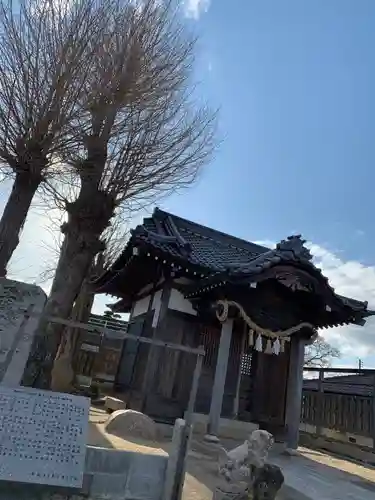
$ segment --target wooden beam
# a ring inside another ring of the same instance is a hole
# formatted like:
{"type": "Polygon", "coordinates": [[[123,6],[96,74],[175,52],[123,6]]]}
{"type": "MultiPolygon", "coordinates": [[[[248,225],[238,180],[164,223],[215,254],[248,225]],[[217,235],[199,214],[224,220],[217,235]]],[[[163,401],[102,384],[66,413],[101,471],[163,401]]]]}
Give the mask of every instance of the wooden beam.
{"type": "MultiPolygon", "coordinates": [[[[116,339],[132,340],[134,341],[168,348],[183,352],[205,356],[205,351],[199,348],[193,348],[173,343],[161,341],[154,339],[142,337],[139,337],[125,333],[119,330],[115,330],[108,328],[104,328],[93,326],[89,324],[82,323],[67,319],[63,319],[55,316],[48,316],[43,318],[45,321],[81,329],[89,332],[106,334],[107,333],[111,333],[111,339],[116,339]]],[[[30,314],[29,317],[34,316],[40,316],[41,319],[43,315],[36,315],[30,314]]]]}

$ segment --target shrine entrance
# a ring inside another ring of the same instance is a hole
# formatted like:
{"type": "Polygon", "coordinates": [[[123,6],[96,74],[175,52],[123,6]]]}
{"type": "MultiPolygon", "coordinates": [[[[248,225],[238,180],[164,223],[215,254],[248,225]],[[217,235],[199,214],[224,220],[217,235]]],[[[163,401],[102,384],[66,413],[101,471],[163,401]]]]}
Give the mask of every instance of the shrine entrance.
{"type": "MultiPolygon", "coordinates": [[[[277,356],[259,352],[249,343],[249,336],[241,319],[234,323],[230,347],[221,412],[221,418],[233,418],[247,422],[257,423],[263,428],[278,434],[284,434],[286,411],[286,397],[290,351],[289,344],[285,344],[285,351],[277,356]]],[[[203,363],[202,372],[196,402],[195,413],[208,414],[210,410],[212,392],[213,388],[221,333],[220,326],[202,326],[201,343],[206,353],[203,363]]]]}

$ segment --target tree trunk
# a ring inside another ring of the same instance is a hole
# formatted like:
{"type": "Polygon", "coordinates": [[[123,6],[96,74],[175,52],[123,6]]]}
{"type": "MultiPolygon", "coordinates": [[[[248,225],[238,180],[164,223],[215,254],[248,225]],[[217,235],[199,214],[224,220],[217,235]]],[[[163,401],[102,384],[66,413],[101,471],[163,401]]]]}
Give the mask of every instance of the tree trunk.
{"type": "Polygon", "coordinates": [[[41,179],[31,175],[27,172],[21,172],[16,174],[11,193],[5,207],[0,223],[0,277],[5,277],[8,264],[13,254],[19,243],[19,235],[24,225],[34,196],[41,182],[41,179]]]}
{"type": "MultiPolygon", "coordinates": [[[[83,282],[89,271],[92,261],[97,250],[97,245],[92,245],[93,239],[99,240],[100,235],[90,234],[77,236],[68,232],[65,236],[51,291],[44,310],[44,316],[55,316],[66,319],[70,316],[74,303],[80,291],[83,282]]],[[[42,317],[23,378],[23,384],[45,389],[50,387],[52,369],[60,343],[63,327],[57,324],[47,323],[42,317]]]]}
{"type": "Polygon", "coordinates": [[[98,189],[94,178],[87,177],[83,179],[79,196],[75,202],[67,204],[68,222],[63,225],[61,229],[65,236],[50,294],[44,309],[44,316],[41,320],[38,329],[23,377],[23,385],[30,385],[42,389],[50,388],[52,371],[61,340],[64,326],[47,322],[44,318],[50,316],[67,319],[71,313],[84,281],[90,274],[90,268],[96,254],[104,250],[104,244],[99,240],[114,213],[115,205],[112,195],[98,189]]]}
{"type": "MultiPolygon", "coordinates": [[[[58,353],[54,362],[51,377],[51,389],[58,392],[70,392],[74,382],[75,372],[74,360],[79,336],[82,331],[80,328],[69,327],[65,329],[60,345],[58,353]]],[[[78,322],[87,323],[89,318],[94,300],[94,294],[90,288],[90,278],[84,280],[79,294],[75,302],[72,314],[72,319],[78,322]]],[[[92,277],[92,271],[88,276],[92,277]]]]}

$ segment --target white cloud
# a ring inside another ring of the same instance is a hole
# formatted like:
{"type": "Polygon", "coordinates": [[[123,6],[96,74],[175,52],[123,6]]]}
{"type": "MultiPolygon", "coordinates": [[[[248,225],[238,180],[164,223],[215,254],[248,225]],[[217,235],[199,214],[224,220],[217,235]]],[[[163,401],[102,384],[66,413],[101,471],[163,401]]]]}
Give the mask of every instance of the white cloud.
{"type": "Polygon", "coordinates": [[[183,5],[184,11],[186,16],[193,19],[198,20],[201,15],[207,12],[210,6],[210,0],[183,0],[183,5]]]}
{"type": "MultiPolygon", "coordinates": [[[[323,273],[329,280],[330,285],[334,288],[336,293],[352,298],[369,302],[369,309],[375,309],[375,266],[366,266],[357,261],[353,261],[345,260],[333,252],[321,246],[311,243],[306,244],[310,249],[313,256],[314,264],[321,269],[323,273]]],[[[342,353],[343,358],[347,356],[360,358],[375,355],[375,317],[368,319],[366,325],[362,327],[351,325],[324,329],[320,332],[328,341],[339,348],[342,353]]],[[[268,241],[258,243],[273,248],[275,243],[268,241]]]]}

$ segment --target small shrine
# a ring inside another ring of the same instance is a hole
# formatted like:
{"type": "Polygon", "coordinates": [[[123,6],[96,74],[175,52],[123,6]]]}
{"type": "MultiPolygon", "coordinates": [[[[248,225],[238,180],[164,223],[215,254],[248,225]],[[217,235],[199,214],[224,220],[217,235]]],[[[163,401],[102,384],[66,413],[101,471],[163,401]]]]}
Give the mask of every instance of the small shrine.
{"type": "MultiPolygon", "coordinates": [[[[104,293],[119,297],[118,302],[112,306],[115,311],[131,313],[128,333],[193,347],[204,346],[205,354],[195,408],[196,413],[208,415],[208,433],[217,436],[220,418],[232,418],[255,423],[295,448],[298,438],[305,345],[314,340],[319,329],[348,324],[364,325],[366,318],[374,314],[367,303],[338,295],[314,263],[310,252],[301,236],[290,236],[271,249],[231,236],[155,208],[151,217],[145,218],[142,224],[135,228],[120,257],[95,283],[96,293],[104,293]]],[[[188,401],[194,363],[188,353],[163,350],[153,352],[149,345],[130,341],[125,342],[116,378],[116,390],[123,393],[129,407],[143,411],[155,419],[169,421],[183,416],[188,401]]]]}

